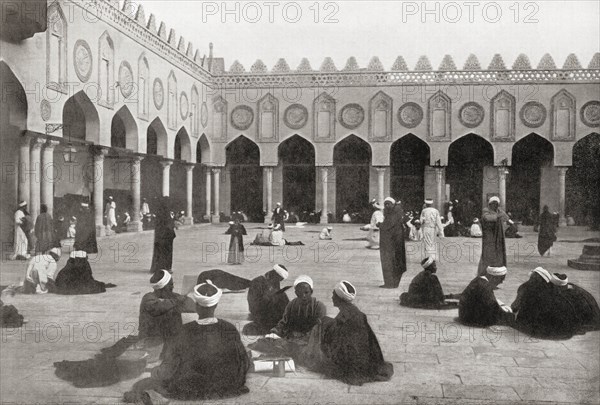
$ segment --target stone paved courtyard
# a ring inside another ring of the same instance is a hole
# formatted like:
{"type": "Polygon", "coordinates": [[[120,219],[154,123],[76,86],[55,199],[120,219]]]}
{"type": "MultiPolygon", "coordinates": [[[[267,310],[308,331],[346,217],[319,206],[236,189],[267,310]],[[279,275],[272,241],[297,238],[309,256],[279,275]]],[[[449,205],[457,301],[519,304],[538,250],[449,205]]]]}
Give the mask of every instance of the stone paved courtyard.
{"type": "MultiPolygon", "coordinates": [[[[221,268],[243,277],[252,278],[266,271],[275,263],[284,263],[291,272],[289,283],[299,274],[308,274],[315,280],[315,296],[326,304],[330,315],[336,315],[330,299],[333,285],[342,278],[352,281],[358,288],[357,304],[366,314],[379,339],[386,360],[394,363],[395,374],[390,382],[351,386],[300,369],[282,379],[265,374],[249,374],[247,383],[251,393],[238,398],[210,403],[245,404],[285,403],[290,404],[398,404],[577,403],[596,404],[600,402],[600,332],[595,332],[561,341],[535,341],[505,326],[482,329],[464,327],[456,323],[457,310],[417,310],[400,307],[397,299],[420,269],[420,244],[407,243],[408,269],[398,290],[379,290],[382,280],[378,251],[365,250],[364,233],[355,225],[335,225],[333,243],[317,243],[319,227],[289,228],[285,235],[288,240],[302,240],[306,246],[281,248],[252,247],[247,250],[247,262],[240,267],[223,264],[229,237],[224,234],[225,226],[203,226],[180,229],[175,240],[174,266],[176,290],[181,290],[184,275],[196,275],[206,269],[221,268]]],[[[136,331],[139,301],[150,289],[148,284],[153,232],[125,234],[99,240],[101,254],[92,265],[96,279],[119,285],[105,294],[90,296],[28,296],[2,297],[5,302],[16,306],[29,322],[23,329],[3,329],[0,353],[0,399],[2,403],[120,403],[122,396],[135,382],[149,374],[105,388],[78,389],[55,376],[53,363],[62,360],[86,360],[120,338],[136,331]]],[[[553,272],[567,272],[570,281],[585,287],[600,299],[600,273],[569,269],[566,260],[580,256],[584,240],[599,235],[576,228],[560,228],[552,258],[539,258],[536,247],[537,233],[523,232],[525,238],[507,240],[509,271],[506,281],[497,292],[497,297],[509,304],[515,299],[517,287],[528,278],[528,272],[539,264],[553,272]]],[[[474,276],[480,252],[478,239],[454,238],[442,240],[443,257],[438,274],[446,293],[460,292],[474,276]]],[[[225,294],[216,313],[241,328],[248,322],[246,294],[225,294]]],[[[3,261],[0,284],[5,285],[23,280],[25,263],[3,261]]],[[[247,244],[265,225],[247,223],[247,244]]],[[[59,265],[64,265],[67,255],[65,251],[59,265]]],[[[185,315],[186,322],[195,318],[191,315],[185,315]]],[[[244,337],[246,345],[253,341],[244,337]]]]}

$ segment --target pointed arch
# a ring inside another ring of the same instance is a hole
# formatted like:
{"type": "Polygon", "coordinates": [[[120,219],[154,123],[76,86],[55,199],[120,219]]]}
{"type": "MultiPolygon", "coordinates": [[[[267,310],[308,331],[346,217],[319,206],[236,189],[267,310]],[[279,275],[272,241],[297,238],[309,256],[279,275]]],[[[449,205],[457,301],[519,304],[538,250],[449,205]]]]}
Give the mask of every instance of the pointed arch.
{"type": "Polygon", "coordinates": [[[259,145],[249,138],[244,135],[240,135],[226,145],[226,165],[235,164],[260,164],[260,149],[259,145]]]}
{"type": "Polygon", "coordinates": [[[366,209],[369,200],[370,172],[372,156],[372,151],[370,145],[364,140],[353,134],[352,133],[335,144],[333,154],[333,161],[335,172],[336,218],[341,222],[344,211],[348,211],[349,214],[360,213],[366,209]]]}
{"type": "Polygon", "coordinates": [[[196,144],[196,163],[201,163],[206,164],[210,163],[211,159],[211,149],[210,144],[206,135],[202,134],[196,144]]]}
{"type": "Polygon", "coordinates": [[[289,211],[297,214],[301,217],[303,212],[309,214],[315,210],[316,184],[315,147],[311,142],[296,134],[281,142],[278,148],[278,158],[280,170],[282,170],[283,204],[289,211]]]}
{"type": "Polygon", "coordinates": [[[68,29],[67,20],[61,7],[57,1],[48,6],[47,17],[48,24],[46,38],[46,72],[47,86],[55,90],[63,93],[67,92],[66,84],[67,78],[67,63],[68,29]]]}
{"type": "Polygon", "coordinates": [[[96,144],[100,144],[100,134],[99,115],[95,106],[84,91],[80,91],[68,99],[64,104],[62,120],[63,124],[63,136],[92,142],[96,144]]]}
{"type": "Polygon", "coordinates": [[[591,226],[592,230],[600,228],[600,187],[597,186],[600,184],[600,133],[594,132],[582,138],[573,145],[573,162],[572,167],[568,168],[566,176],[566,215],[573,218],[576,225],[585,226],[591,226]]]}
{"type": "Polygon", "coordinates": [[[425,141],[412,134],[408,134],[393,143],[390,150],[391,188],[391,196],[394,198],[403,202],[403,207],[407,210],[413,210],[417,211],[422,207],[422,203],[425,198],[425,172],[430,163],[430,147],[425,141]]]}
{"type": "Polygon", "coordinates": [[[168,157],[168,137],[167,132],[161,120],[157,116],[152,122],[149,126],[147,132],[147,155],[156,155],[166,157],[168,157]]]}
{"type": "Polygon", "coordinates": [[[138,118],[145,120],[148,120],[149,116],[150,82],[149,63],[145,53],[142,53],[138,60],[138,118]]]}
{"type": "Polygon", "coordinates": [[[174,158],[177,160],[183,160],[192,163],[192,154],[190,138],[187,130],[184,125],[177,133],[175,138],[174,151],[174,158]]]}
{"type": "Polygon", "coordinates": [[[137,152],[139,151],[138,136],[138,130],[136,122],[127,106],[122,106],[113,117],[111,125],[111,146],[114,147],[125,148],[137,152]]]}
{"type": "Polygon", "coordinates": [[[259,147],[255,142],[243,135],[240,135],[226,146],[226,166],[228,174],[230,178],[230,206],[231,210],[241,210],[247,213],[249,217],[257,218],[262,216],[263,185],[262,184],[262,169],[260,165],[260,151],[259,147]]]}
{"type": "Polygon", "coordinates": [[[104,32],[99,38],[98,53],[98,86],[99,90],[98,99],[98,104],[112,109],[114,102],[114,43],[111,37],[107,31],[104,32]]]}

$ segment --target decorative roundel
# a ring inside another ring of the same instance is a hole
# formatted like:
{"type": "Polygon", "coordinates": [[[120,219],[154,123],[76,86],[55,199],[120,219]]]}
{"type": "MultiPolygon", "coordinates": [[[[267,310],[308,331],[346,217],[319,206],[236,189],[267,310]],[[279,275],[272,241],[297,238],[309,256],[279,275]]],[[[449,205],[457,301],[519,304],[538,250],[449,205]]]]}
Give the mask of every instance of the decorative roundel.
{"type": "Polygon", "coordinates": [[[187,119],[189,111],[189,103],[187,95],[185,92],[182,92],[180,96],[180,113],[181,117],[183,120],[187,119]]]}
{"type": "Polygon", "coordinates": [[[93,59],[91,50],[88,44],[85,40],[76,40],[73,53],[73,58],[75,71],[78,77],[81,82],[87,82],[91,76],[93,64],[93,59]]]}
{"type": "Polygon", "coordinates": [[[587,126],[592,127],[596,127],[600,126],[600,101],[590,101],[583,106],[580,113],[581,119],[583,123],[587,126]]]}
{"type": "Polygon", "coordinates": [[[464,126],[468,128],[473,128],[477,127],[482,123],[485,116],[485,112],[484,108],[480,105],[474,102],[468,102],[463,105],[460,110],[459,115],[459,119],[464,126]]]}
{"type": "Polygon", "coordinates": [[[524,125],[530,128],[537,128],[541,126],[545,123],[547,115],[547,111],[543,104],[534,101],[530,101],[523,106],[520,111],[520,119],[524,125]]]}
{"type": "Polygon", "coordinates": [[[403,127],[410,128],[414,128],[418,126],[422,121],[424,116],[422,107],[418,104],[413,102],[409,102],[400,107],[398,111],[398,120],[403,127]]]}
{"type": "Polygon", "coordinates": [[[246,130],[250,127],[252,123],[254,118],[254,114],[251,108],[244,105],[237,106],[232,112],[231,120],[233,127],[239,130],[246,130]]]}
{"type": "Polygon", "coordinates": [[[127,61],[123,61],[120,66],[119,71],[119,86],[122,94],[126,99],[133,93],[135,84],[134,83],[133,73],[132,69],[130,65],[127,61]]]}
{"type": "Polygon", "coordinates": [[[363,123],[365,114],[363,109],[360,105],[356,104],[348,104],[342,108],[340,112],[339,119],[341,125],[348,129],[355,129],[363,123]]]}
{"type": "Polygon", "coordinates": [[[158,110],[162,109],[164,102],[164,89],[163,84],[160,78],[156,78],[154,81],[153,90],[153,97],[155,106],[158,110]]]}
{"type": "Polygon", "coordinates": [[[44,121],[48,121],[50,119],[51,115],[51,105],[49,101],[45,99],[43,99],[40,104],[40,107],[41,117],[44,121]]]}
{"type": "Polygon", "coordinates": [[[308,120],[308,112],[307,108],[300,104],[294,104],[289,106],[286,110],[284,114],[284,121],[286,125],[291,129],[297,130],[303,128],[306,124],[308,120]]]}
{"type": "Polygon", "coordinates": [[[206,102],[203,102],[202,106],[201,107],[201,124],[205,129],[208,124],[208,108],[206,102]]]}

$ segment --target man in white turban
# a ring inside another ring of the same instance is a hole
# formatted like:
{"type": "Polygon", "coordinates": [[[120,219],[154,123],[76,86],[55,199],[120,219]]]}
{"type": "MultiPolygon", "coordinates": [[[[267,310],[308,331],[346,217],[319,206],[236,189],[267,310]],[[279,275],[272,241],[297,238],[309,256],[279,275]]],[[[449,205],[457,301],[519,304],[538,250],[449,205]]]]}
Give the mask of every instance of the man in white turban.
{"type": "Polygon", "coordinates": [[[430,256],[422,260],[421,265],[424,270],[414,277],[409,286],[408,292],[402,293],[400,297],[400,304],[404,306],[416,308],[426,308],[435,309],[445,307],[456,307],[456,303],[444,301],[447,299],[458,299],[460,296],[451,294],[445,296],[440,282],[436,274],[437,270],[437,264],[433,257],[430,256]]]}
{"type": "Polygon", "coordinates": [[[250,391],[245,385],[247,372],[249,368],[249,360],[239,333],[234,325],[224,320],[215,317],[215,311],[223,292],[208,280],[205,284],[197,285],[189,295],[194,302],[199,319],[183,326],[181,332],[168,347],[162,364],[152,370],[151,378],[137,382],[133,389],[133,394],[126,394],[127,402],[138,400],[146,395],[151,396],[148,391],[154,391],[164,397],[187,401],[194,401],[238,396],[250,391]]]}
{"type": "MultiPolygon", "coordinates": [[[[280,283],[289,277],[288,269],[282,264],[275,264],[272,269],[265,274],[255,278],[251,282],[247,297],[250,314],[256,330],[254,333],[263,335],[276,326],[283,316],[284,312],[289,300],[285,292],[289,287],[282,289],[280,283]]],[[[245,328],[244,333],[247,334],[245,328]]]]}
{"type": "Polygon", "coordinates": [[[482,228],[482,253],[478,268],[478,276],[485,275],[486,269],[490,266],[498,267],[507,266],[506,254],[504,222],[513,223],[505,212],[499,207],[500,203],[500,199],[494,196],[489,199],[488,206],[483,211],[480,223],[482,228]]]}

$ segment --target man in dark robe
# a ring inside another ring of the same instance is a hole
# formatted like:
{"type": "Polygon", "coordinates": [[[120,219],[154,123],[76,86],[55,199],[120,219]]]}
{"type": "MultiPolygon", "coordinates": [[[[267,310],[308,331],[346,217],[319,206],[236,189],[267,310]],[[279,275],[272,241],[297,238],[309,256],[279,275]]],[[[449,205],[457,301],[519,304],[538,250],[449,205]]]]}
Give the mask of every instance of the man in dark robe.
{"type": "Polygon", "coordinates": [[[209,280],[216,286],[222,289],[233,291],[241,291],[249,288],[251,284],[251,281],[245,278],[239,277],[219,269],[214,269],[212,270],[204,271],[198,276],[196,285],[205,283],[209,280]]]}
{"type": "Polygon", "coordinates": [[[385,361],[377,338],[369,324],[366,316],[352,303],[356,296],[356,288],[347,281],[342,281],[335,286],[332,296],[333,305],[339,309],[338,315],[333,319],[327,317],[323,319],[322,335],[320,345],[324,358],[317,368],[329,375],[351,385],[361,385],[365,383],[377,381],[389,381],[393,375],[393,365],[385,361]]]}
{"type": "Polygon", "coordinates": [[[456,307],[455,303],[444,301],[447,299],[459,299],[458,295],[448,294],[450,295],[444,295],[442,287],[436,275],[437,267],[436,261],[431,256],[420,262],[424,270],[417,275],[411,282],[408,291],[400,295],[400,305],[416,308],[427,308],[438,309],[444,307],[456,307]]]}
{"type": "Polygon", "coordinates": [[[466,325],[485,327],[501,323],[509,325],[514,317],[510,307],[497,300],[493,292],[494,288],[503,282],[507,272],[506,267],[488,267],[486,276],[478,276],[474,279],[471,282],[462,293],[459,302],[459,318],[460,322],[466,325]]]}
{"type": "Polygon", "coordinates": [[[228,256],[228,264],[242,264],[244,261],[244,247],[243,236],[248,234],[245,228],[241,223],[238,214],[235,213],[234,220],[229,223],[230,227],[224,234],[231,235],[228,256]]]}
{"type": "Polygon", "coordinates": [[[550,213],[547,205],[545,205],[539,219],[538,251],[541,256],[543,256],[547,253],[550,254],[550,250],[556,240],[556,231],[555,220],[554,215],[550,213]]]}
{"type": "Polygon", "coordinates": [[[499,208],[500,200],[497,196],[489,199],[488,207],[483,209],[481,223],[483,236],[482,237],[482,253],[478,268],[478,276],[484,276],[488,267],[502,267],[506,266],[506,251],[504,229],[504,222],[513,223],[502,209],[499,208]]]}
{"type": "Polygon", "coordinates": [[[384,222],[377,225],[380,230],[380,256],[383,275],[384,283],[380,288],[387,288],[392,289],[398,287],[402,276],[406,270],[406,256],[404,234],[401,207],[396,208],[396,201],[388,196],[384,202],[384,222]]]}
{"type": "Polygon", "coordinates": [[[574,310],[577,321],[577,334],[583,334],[589,331],[595,331],[600,330],[600,309],[596,300],[588,291],[574,284],[569,283],[567,275],[554,273],[551,282],[555,285],[560,295],[569,301],[574,310]]]}
{"type": "Polygon", "coordinates": [[[81,203],[77,216],[76,231],[74,245],[74,250],[79,251],[83,251],[89,254],[94,254],[98,253],[98,249],[96,235],[95,219],[93,213],[90,209],[88,203],[81,203]]]}
{"type": "Polygon", "coordinates": [[[272,217],[273,226],[277,225],[277,224],[281,225],[281,228],[282,232],[285,232],[285,222],[287,214],[287,212],[281,207],[281,203],[278,202],[275,209],[273,210],[272,217]]]}
{"type": "Polygon", "coordinates": [[[53,218],[48,212],[48,208],[46,204],[41,204],[40,209],[40,213],[37,218],[35,224],[34,233],[36,237],[36,254],[42,254],[56,247],[60,247],[60,242],[57,238],[57,235],[55,231],[53,218]]]}
{"type": "Polygon", "coordinates": [[[125,393],[125,402],[147,401],[154,395],[181,400],[203,400],[233,397],[250,392],[245,385],[247,372],[249,368],[249,360],[239,333],[231,323],[215,317],[214,313],[223,291],[209,283],[196,286],[190,296],[196,302],[196,310],[199,316],[199,320],[184,325],[179,335],[167,349],[163,363],[151,371],[151,378],[136,383],[132,392],[125,393]]]}
{"type": "Polygon", "coordinates": [[[24,323],[24,318],[13,305],[5,305],[0,299],[0,328],[20,328],[24,323]]]}
{"type": "Polygon", "coordinates": [[[69,259],[64,267],[58,273],[55,278],[54,288],[50,290],[56,294],[67,295],[80,295],[104,293],[107,288],[115,287],[115,285],[98,281],[93,278],[92,270],[87,257],[87,253],[83,250],[76,250],[70,253],[69,259]]]}
{"type": "Polygon", "coordinates": [[[530,279],[518,288],[517,297],[511,306],[516,316],[516,328],[532,336],[542,338],[570,338],[577,332],[577,314],[568,299],[560,293],[557,286],[552,283],[553,276],[543,268],[537,267],[530,275],[530,279]]]}
{"type": "Polygon", "coordinates": [[[152,262],[150,272],[154,273],[161,270],[166,270],[171,271],[172,267],[173,247],[173,241],[176,236],[175,231],[175,224],[174,215],[170,207],[170,201],[169,197],[162,197],[162,199],[157,203],[154,234],[154,246],[152,262]]]}
{"type": "Polygon", "coordinates": [[[257,328],[256,334],[261,334],[263,335],[276,326],[278,322],[282,319],[285,309],[289,302],[289,300],[284,290],[281,289],[280,283],[287,278],[289,274],[286,267],[280,264],[276,264],[269,272],[252,280],[250,286],[247,297],[251,319],[253,320],[257,328]]]}

